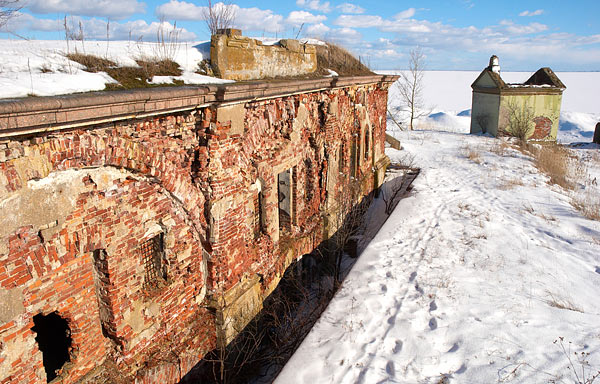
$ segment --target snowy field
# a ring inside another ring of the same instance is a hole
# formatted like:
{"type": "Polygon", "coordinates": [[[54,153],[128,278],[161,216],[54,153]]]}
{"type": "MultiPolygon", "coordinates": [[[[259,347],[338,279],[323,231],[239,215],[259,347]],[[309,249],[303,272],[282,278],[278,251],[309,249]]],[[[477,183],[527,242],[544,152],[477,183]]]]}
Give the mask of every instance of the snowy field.
{"type": "MultiPolygon", "coordinates": [[[[600,147],[592,144],[572,147],[573,164],[585,164],[580,182],[573,192],[548,183],[548,178],[535,167],[530,157],[497,139],[469,135],[469,116],[471,85],[478,72],[428,72],[426,78],[426,103],[437,105],[430,116],[418,121],[419,130],[413,132],[399,131],[388,119],[388,130],[402,142],[404,151],[386,150],[394,162],[414,155],[414,165],[422,169],[411,196],[402,200],[385,224],[360,257],[327,309],[277,379],[276,383],[568,383],[587,382],[600,367],[600,222],[586,219],[570,204],[573,198],[587,194],[598,204],[597,180],[600,176],[600,147]],[[582,364],[576,353],[590,353],[582,364]]],[[[568,87],[564,100],[559,137],[564,142],[590,141],[595,123],[600,120],[598,104],[591,90],[598,89],[599,73],[559,74],[568,87]]],[[[391,88],[389,109],[399,108],[398,92],[391,88]]],[[[508,81],[525,81],[528,74],[505,75],[508,81]]]]}

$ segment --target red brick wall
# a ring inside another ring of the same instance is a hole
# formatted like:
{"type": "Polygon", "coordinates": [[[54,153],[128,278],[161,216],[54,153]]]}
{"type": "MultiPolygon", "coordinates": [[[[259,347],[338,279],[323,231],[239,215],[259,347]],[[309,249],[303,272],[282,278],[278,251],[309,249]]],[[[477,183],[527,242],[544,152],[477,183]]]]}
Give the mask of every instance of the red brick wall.
{"type": "MultiPolygon", "coordinates": [[[[383,154],[384,149],[387,90],[373,86],[337,89],[333,91],[308,93],[246,104],[243,134],[235,133],[229,134],[231,127],[215,118],[207,132],[207,149],[204,155],[208,168],[212,200],[230,200],[227,211],[212,223],[214,235],[211,239],[211,287],[227,290],[239,282],[244,274],[260,274],[266,286],[283,265],[285,255],[280,250],[280,241],[275,241],[277,229],[267,225],[263,236],[254,240],[252,204],[255,192],[250,186],[260,180],[265,201],[264,209],[267,222],[273,222],[278,214],[276,181],[278,173],[293,167],[293,207],[291,239],[304,239],[292,247],[297,258],[312,251],[323,239],[323,211],[329,193],[335,198],[346,190],[349,172],[351,140],[357,135],[361,144],[367,129],[373,130],[374,143],[369,139],[371,145],[378,146],[383,154]],[[339,177],[333,187],[327,190],[328,166],[334,164],[337,171],[337,155],[342,141],[346,143],[345,177],[339,177]],[[366,124],[367,114],[372,125],[369,129],[366,124]],[[305,111],[301,117],[300,105],[305,111]]],[[[367,160],[364,156],[363,144],[359,148],[358,179],[363,181],[365,194],[373,190],[373,149],[369,150],[367,160]]]]}
{"type": "Polygon", "coordinates": [[[364,134],[373,131],[368,144],[383,154],[387,90],[378,84],[299,94],[243,104],[243,128],[219,117],[219,105],[164,116],[95,126],[86,129],[40,134],[31,138],[0,141],[0,202],[19,198],[23,203],[13,222],[14,229],[0,240],[0,292],[11,292],[22,304],[0,328],[0,383],[45,383],[42,358],[32,330],[34,314],[57,312],[68,321],[73,340],[72,362],[65,367],[63,383],[71,383],[116,371],[121,379],[143,383],[176,382],[216,345],[215,315],[207,309],[210,297],[239,285],[245,276],[260,275],[265,296],[272,282],[277,282],[290,260],[311,252],[324,238],[324,212],[335,206],[335,200],[348,188],[351,140],[358,140],[358,178],[366,195],[374,187],[373,170],[376,161],[372,147],[365,159],[364,134]],[[25,204],[34,185],[69,198],[53,229],[36,224],[36,207],[25,204]],[[162,232],[164,247],[162,261],[166,276],[154,290],[144,286],[145,272],[139,245],[162,232]],[[279,233],[277,174],[291,168],[292,172],[292,225],[289,233],[279,233]],[[256,194],[262,194],[262,232],[255,234],[256,194]],[[346,148],[343,172],[338,173],[338,153],[343,142],[346,148]],[[95,250],[106,250],[106,261],[95,265],[93,255],[95,250]],[[92,370],[102,364],[112,368],[92,370]]]}
{"type": "MultiPolygon", "coordinates": [[[[166,343],[170,338],[178,344],[179,330],[208,312],[200,305],[204,295],[206,272],[205,242],[206,224],[203,212],[204,196],[194,183],[191,170],[197,144],[195,117],[179,115],[87,131],[81,131],[11,143],[9,158],[25,158],[33,153],[43,156],[55,174],[76,169],[87,188],[78,192],[75,208],[67,215],[62,226],[52,238],[42,239],[31,225],[21,227],[8,238],[8,254],[2,256],[0,267],[0,288],[20,288],[23,293],[25,311],[17,319],[1,326],[0,339],[5,343],[20,337],[26,345],[16,355],[5,350],[0,360],[11,359],[10,376],[0,378],[0,382],[45,382],[41,354],[33,341],[32,318],[35,314],[57,312],[68,321],[72,336],[74,353],[65,383],[75,382],[104,359],[110,349],[118,351],[120,363],[127,373],[134,364],[148,363],[154,345],[166,343]],[[142,261],[137,248],[148,235],[151,225],[161,229],[165,237],[165,258],[168,279],[156,292],[146,292],[143,287],[144,273],[142,261]],[[109,338],[103,337],[99,319],[92,254],[97,249],[107,249],[108,281],[105,287],[109,305],[109,338]],[[102,171],[91,177],[84,167],[121,169],[123,173],[102,190],[98,189],[94,178],[103,179],[102,171]],[[138,332],[134,331],[125,316],[132,313],[136,316],[138,332]],[[149,314],[143,303],[158,303],[159,309],[149,314]],[[140,335],[140,330],[156,327],[146,335],[140,335]]],[[[16,162],[8,160],[0,164],[0,171],[7,180],[7,194],[15,195],[30,181],[43,176],[44,170],[32,166],[24,176],[19,175],[16,162]]],[[[215,337],[191,335],[189,346],[195,348],[193,365],[201,356],[200,351],[211,350],[215,337]]]]}

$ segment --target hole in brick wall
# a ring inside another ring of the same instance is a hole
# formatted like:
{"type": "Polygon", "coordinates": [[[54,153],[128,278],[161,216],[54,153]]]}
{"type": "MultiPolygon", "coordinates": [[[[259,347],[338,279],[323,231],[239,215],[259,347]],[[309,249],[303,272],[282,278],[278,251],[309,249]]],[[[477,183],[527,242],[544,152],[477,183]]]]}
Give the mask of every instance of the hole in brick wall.
{"type": "Polygon", "coordinates": [[[305,196],[307,201],[311,201],[313,197],[314,193],[314,174],[313,176],[314,169],[313,164],[311,160],[307,158],[304,162],[306,174],[305,175],[305,196]]]}
{"type": "Polygon", "coordinates": [[[259,191],[254,198],[254,227],[253,229],[255,238],[259,238],[263,231],[263,203],[264,205],[263,199],[262,192],[259,191]]]}
{"type": "Polygon", "coordinates": [[[291,183],[292,179],[291,174],[292,173],[291,168],[287,170],[278,174],[278,194],[279,206],[278,204],[279,212],[279,226],[282,231],[290,230],[291,226],[291,183]]]}
{"type": "Polygon", "coordinates": [[[370,147],[369,148],[370,142],[369,143],[370,134],[368,130],[364,132],[364,159],[367,160],[369,155],[369,151],[370,147]]]}
{"type": "Polygon", "coordinates": [[[343,141],[340,145],[339,149],[338,158],[338,169],[339,173],[344,173],[345,163],[345,145],[343,141]]]}
{"type": "Polygon", "coordinates": [[[110,282],[108,264],[108,255],[104,249],[98,249],[93,251],[94,273],[94,281],[96,296],[98,304],[102,333],[104,337],[114,338],[115,333],[110,326],[110,322],[112,317],[111,312],[111,301],[109,293],[109,288],[110,282]]]}
{"type": "Polygon", "coordinates": [[[350,175],[352,178],[356,178],[357,174],[357,168],[358,164],[357,159],[359,157],[357,152],[359,147],[358,142],[358,135],[354,135],[352,139],[351,145],[350,162],[350,175]]]}
{"type": "Polygon", "coordinates": [[[40,314],[33,316],[34,326],[31,330],[37,333],[36,340],[43,357],[43,363],[47,378],[47,382],[50,382],[56,378],[58,372],[70,359],[69,350],[72,344],[71,331],[66,320],[59,315],[56,311],[47,315],[40,314]]]}
{"type": "Polygon", "coordinates": [[[163,269],[163,235],[162,233],[145,241],[140,245],[139,250],[145,270],[145,278],[144,285],[148,288],[156,288],[161,281],[166,279],[163,269]]]}

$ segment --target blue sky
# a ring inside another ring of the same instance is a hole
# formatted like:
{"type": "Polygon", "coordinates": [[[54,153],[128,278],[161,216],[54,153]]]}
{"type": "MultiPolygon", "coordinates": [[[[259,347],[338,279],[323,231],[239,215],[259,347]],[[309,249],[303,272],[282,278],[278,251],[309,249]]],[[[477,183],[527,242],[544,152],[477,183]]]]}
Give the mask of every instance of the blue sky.
{"type": "MultiPolygon", "coordinates": [[[[600,70],[600,1],[486,1],[468,0],[375,2],[371,1],[330,0],[260,1],[239,0],[230,2],[236,11],[236,26],[243,30],[244,35],[294,38],[299,32],[301,37],[317,37],[339,43],[358,55],[376,69],[398,69],[406,67],[408,52],[417,45],[424,50],[428,69],[479,70],[486,66],[489,57],[493,54],[499,55],[503,70],[517,70],[532,71],[545,65],[559,71],[600,70]]],[[[80,21],[87,40],[105,39],[108,21],[111,40],[128,39],[150,41],[155,39],[160,18],[180,29],[180,40],[201,41],[210,38],[201,15],[206,1],[174,0],[24,0],[24,9],[3,28],[6,38],[64,39],[63,19],[67,16],[68,23],[78,30],[80,21]]]]}

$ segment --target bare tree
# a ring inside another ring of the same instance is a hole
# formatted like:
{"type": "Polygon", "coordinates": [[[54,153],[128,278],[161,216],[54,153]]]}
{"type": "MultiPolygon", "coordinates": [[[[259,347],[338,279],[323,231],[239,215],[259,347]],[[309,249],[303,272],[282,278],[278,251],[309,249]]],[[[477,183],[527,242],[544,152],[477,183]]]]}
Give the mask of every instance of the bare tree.
{"type": "Polygon", "coordinates": [[[12,17],[14,17],[16,12],[22,9],[21,0],[0,0],[0,27],[4,26],[12,17]]]}
{"type": "Polygon", "coordinates": [[[229,2],[220,2],[216,4],[213,4],[212,0],[207,0],[206,6],[203,10],[203,16],[210,33],[212,35],[217,34],[218,29],[223,29],[232,28],[236,17],[234,6],[229,2]]]}
{"type": "Polygon", "coordinates": [[[361,231],[361,227],[365,225],[365,215],[373,199],[373,193],[362,197],[361,183],[357,180],[351,179],[345,187],[344,192],[339,195],[338,199],[337,211],[329,222],[337,229],[329,241],[329,256],[334,259],[332,272],[337,288],[343,279],[342,263],[343,255],[347,245],[353,236],[357,235],[361,231]]]}
{"type": "Polygon", "coordinates": [[[428,113],[421,110],[425,107],[423,97],[423,83],[425,63],[424,60],[425,57],[420,47],[410,50],[409,66],[408,70],[403,72],[400,76],[399,85],[399,89],[402,100],[410,112],[410,122],[409,126],[410,130],[414,130],[414,121],[420,117],[424,116],[428,113]]]}
{"type": "Polygon", "coordinates": [[[527,102],[520,103],[515,100],[511,100],[505,104],[504,110],[506,125],[503,130],[503,133],[517,138],[522,141],[525,142],[529,136],[533,126],[534,112],[532,108],[528,106],[527,102]]]}

